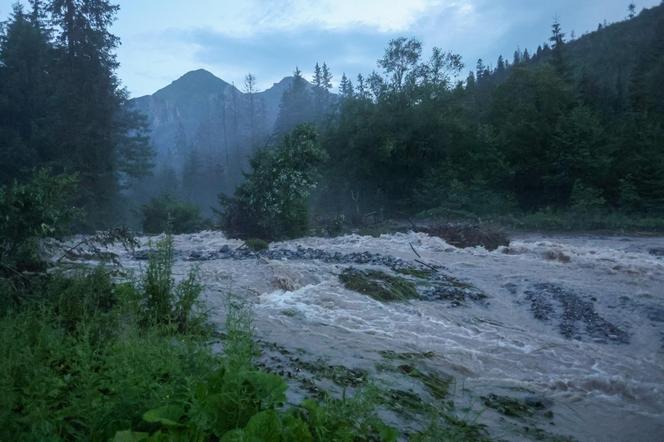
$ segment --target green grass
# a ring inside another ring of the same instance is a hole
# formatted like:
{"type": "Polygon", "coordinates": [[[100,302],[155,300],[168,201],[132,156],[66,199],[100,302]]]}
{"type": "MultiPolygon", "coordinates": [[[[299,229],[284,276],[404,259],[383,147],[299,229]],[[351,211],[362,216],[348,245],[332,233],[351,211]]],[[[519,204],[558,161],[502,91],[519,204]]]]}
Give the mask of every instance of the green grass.
{"type": "Polygon", "coordinates": [[[403,301],[417,298],[418,294],[416,289],[415,284],[400,277],[389,275],[383,272],[375,270],[360,270],[352,268],[348,268],[343,271],[339,277],[346,288],[366,295],[378,301],[385,302],[403,301]]]}

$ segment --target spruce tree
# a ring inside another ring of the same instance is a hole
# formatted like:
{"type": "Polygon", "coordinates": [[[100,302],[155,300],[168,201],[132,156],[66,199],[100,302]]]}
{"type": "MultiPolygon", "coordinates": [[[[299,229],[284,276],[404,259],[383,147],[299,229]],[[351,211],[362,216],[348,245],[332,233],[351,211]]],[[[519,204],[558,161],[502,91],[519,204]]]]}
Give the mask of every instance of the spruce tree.
{"type": "Polygon", "coordinates": [[[114,52],[119,43],[118,38],[109,31],[119,7],[108,0],[51,0],[47,4],[51,25],[56,29],[54,74],[55,92],[53,98],[59,111],[52,121],[53,130],[52,141],[58,157],[59,166],[62,170],[78,172],[81,190],[79,203],[86,208],[92,225],[97,227],[106,225],[114,219],[112,209],[117,200],[120,186],[127,176],[140,176],[149,172],[151,154],[145,134],[145,123],[138,114],[127,110],[127,92],[122,89],[115,74],[118,64],[114,52]]]}
{"type": "Polygon", "coordinates": [[[58,110],[51,106],[50,98],[53,93],[51,66],[54,54],[49,42],[40,5],[36,3],[31,14],[26,13],[21,5],[17,2],[0,38],[0,184],[6,184],[12,180],[24,178],[36,167],[54,161],[50,149],[50,137],[47,118],[58,110]]]}
{"type": "Polygon", "coordinates": [[[352,82],[348,79],[344,72],[342,76],[339,87],[339,92],[343,99],[344,98],[352,98],[354,94],[354,90],[352,82]]]}
{"type": "Polygon", "coordinates": [[[323,63],[321,76],[322,74],[321,80],[322,86],[326,91],[330,91],[332,87],[332,82],[333,76],[326,63],[323,63]]]}
{"type": "Polygon", "coordinates": [[[565,50],[565,35],[562,31],[562,28],[557,18],[551,26],[552,31],[549,40],[551,43],[551,51],[552,53],[551,62],[557,73],[565,80],[569,80],[570,72],[564,52],[565,50]]]}
{"type": "MultiPolygon", "coordinates": [[[[308,88],[308,84],[302,76],[301,71],[296,67],[288,90],[284,92],[280,105],[279,113],[275,125],[275,133],[280,136],[285,135],[298,125],[302,123],[312,121],[314,114],[314,104],[308,88]]],[[[323,65],[323,73],[325,70],[325,65],[323,65]]]]}

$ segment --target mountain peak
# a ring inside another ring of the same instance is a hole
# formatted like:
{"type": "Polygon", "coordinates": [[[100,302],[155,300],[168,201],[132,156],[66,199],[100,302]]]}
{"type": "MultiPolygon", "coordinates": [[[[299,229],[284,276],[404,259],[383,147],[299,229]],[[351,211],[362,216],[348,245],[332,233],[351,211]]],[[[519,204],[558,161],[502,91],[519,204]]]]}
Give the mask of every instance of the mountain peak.
{"type": "Polygon", "coordinates": [[[212,80],[218,80],[223,81],[210,72],[204,69],[200,68],[195,70],[190,71],[181,76],[177,81],[184,80],[203,80],[207,79],[212,80]]]}
{"type": "Polygon", "coordinates": [[[163,97],[168,96],[188,96],[202,94],[207,95],[207,94],[223,92],[224,89],[230,85],[210,72],[204,69],[199,69],[188,72],[164,88],[156,92],[154,95],[163,97]]]}

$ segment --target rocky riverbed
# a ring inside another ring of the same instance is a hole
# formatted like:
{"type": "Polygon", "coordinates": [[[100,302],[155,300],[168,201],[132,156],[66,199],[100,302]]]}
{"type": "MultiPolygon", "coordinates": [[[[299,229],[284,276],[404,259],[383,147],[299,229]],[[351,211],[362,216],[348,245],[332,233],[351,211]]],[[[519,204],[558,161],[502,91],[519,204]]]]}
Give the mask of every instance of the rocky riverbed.
{"type": "MultiPolygon", "coordinates": [[[[259,363],[291,380],[291,400],[327,391],[336,394],[373,384],[381,391],[384,418],[407,431],[416,431],[432,406],[477,425],[497,440],[538,440],[657,441],[664,435],[664,252],[664,238],[585,235],[567,236],[519,235],[509,245],[490,252],[482,248],[459,249],[424,233],[399,233],[375,237],[352,235],[334,238],[311,238],[271,244],[269,250],[254,252],[214,231],[175,237],[177,277],[183,277],[191,266],[199,266],[206,289],[205,296],[214,321],[222,327],[227,293],[243,297],[253,306],[255,329],[264,352],[259,363]]],[[[156,238],[141,238],[141,247],[133,252],[113,249],[123,270],[139,273],[156,238]]]]}

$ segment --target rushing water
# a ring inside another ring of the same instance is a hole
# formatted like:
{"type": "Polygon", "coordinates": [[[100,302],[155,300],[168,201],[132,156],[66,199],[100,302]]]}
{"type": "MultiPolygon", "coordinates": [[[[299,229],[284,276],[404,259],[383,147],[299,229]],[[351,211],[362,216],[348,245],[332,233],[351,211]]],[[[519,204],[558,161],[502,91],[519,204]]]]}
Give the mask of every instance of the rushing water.
{"type": "MultiPolygon", "coordinates": [[[[175,237],[176,275],[181,277],[192,264],[199,265],[214,321],[222,324],[224,302],[229,291],[252,301],[258,338],[280,350],[268,360],[287,371],[293,360],[319,360],[331,365],[363,370],[389,388],[418,391],[412,384],[379,370],[386,363],[384,351],[430,353],[416,362],[420,368],[456,378],[451,398],[472,408],[466,414],[486,424],[493,437],[514,440],[532,437],[523,427],[538,427],[551,434],[570,435],[580,440],[664,441],[664,238],[579,235],[571,236],[520,235],[509,246],[490,253],[482,248],[458,249],[437,238],[418,233],[384,235],[378,238],[353,235],[335,238],[307,238],[270,245],[278,259],[239,257],[231,253],[243,244],[214,231],[175,237]],[[398,258],[421,268],[423,264],[438,267],[441,274],[454,277],[487,294],[485,301],[468,300],[460,305],[447,301],[414,300],[387,304],[344,288],[337,275],[349,265],[387,270],[385,257],[398,258]],[[484,406],[480,397],[491,393],[515,397],[537,397],[549,404],[552,414],[521,419],[505,417],[484,406]],[[372,253],[370,259],[357,259],[363,251],[372,253]]],[[[139,268],[145,264],[134,255],[118,251],[124,268],[139,268]]],[[[409,418],[400,415],[392,419],[408,428],[409,418]]]]}

